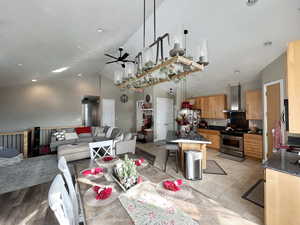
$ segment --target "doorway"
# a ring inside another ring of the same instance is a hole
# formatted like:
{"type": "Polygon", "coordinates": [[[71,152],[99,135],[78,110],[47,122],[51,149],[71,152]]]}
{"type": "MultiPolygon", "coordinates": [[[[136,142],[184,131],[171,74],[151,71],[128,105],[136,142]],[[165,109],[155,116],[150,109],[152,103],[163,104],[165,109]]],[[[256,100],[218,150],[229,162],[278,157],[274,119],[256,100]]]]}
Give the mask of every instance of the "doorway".
{"type": "Polygon", "coordinates": [[[106,126],[115,127],[115,100],[113,99],[103,99],[102,102],[102,126],[106,126]]]}
{"type": "Polygon", "coordinates": [[[265,115],[264,124],[264,160],[266,160],[272,155],[274,142],[273,133],[274,129],[280,125],[281,125],[282,143],[284,139],[284,125],[281,120],[281,116],[284,109],[284,89],[283,80],[276,81],[264,84],[264,117],[265,115]]]}
{"type": "Polygon", "coordinates": [[[156,121],[156,137],[155,141],[164,140],[166,139],[167,131],[169,130],[173,130],[174,128],[173,123],[174,125],[174,112],[173,99],[167,98],[157,98],[156,101],[156,117],[155,115],[156,121]]]}

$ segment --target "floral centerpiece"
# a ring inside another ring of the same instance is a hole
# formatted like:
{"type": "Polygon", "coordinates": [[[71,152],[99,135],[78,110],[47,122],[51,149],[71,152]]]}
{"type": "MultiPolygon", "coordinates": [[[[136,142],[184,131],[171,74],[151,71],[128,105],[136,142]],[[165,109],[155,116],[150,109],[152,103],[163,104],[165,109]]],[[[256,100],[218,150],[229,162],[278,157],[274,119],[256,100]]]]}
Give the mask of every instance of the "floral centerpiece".
{"type": "Polygon", "coordinates": [[[126,154],[124,160],[122,163],[116,165],[114,169],[114,175],[115,177],[123,187],[124,188],[127,190],[129,189],[138,183],[142,182],[141,181],[141,179],[139,176],[137,172],[137,166],[134,160],[131,159],[130,160],[126,154]]]}

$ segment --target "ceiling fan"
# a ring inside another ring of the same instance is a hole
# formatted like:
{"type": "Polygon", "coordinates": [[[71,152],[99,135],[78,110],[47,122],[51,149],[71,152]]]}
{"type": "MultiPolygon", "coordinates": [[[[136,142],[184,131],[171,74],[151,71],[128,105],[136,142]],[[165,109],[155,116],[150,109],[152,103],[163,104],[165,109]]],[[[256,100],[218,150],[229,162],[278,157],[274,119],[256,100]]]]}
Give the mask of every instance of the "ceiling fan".
{"type": "Polygon", "coordinates": [[[106,64],[118,63],[120,62],[122,67],[125,68],[125,63],[128,62],[135,63],[135,61],[131,60],[127,60],[127,59],[129,55],[129,53],[125,52],[122,56],[122,53],[124,49],[121,47],[118,49],[120,53],[119,56],[120,57],[113,56],[109,54],[105,54],[105,56],[109,57],[114,59],[114,61],[107,62],[106,64]]]}

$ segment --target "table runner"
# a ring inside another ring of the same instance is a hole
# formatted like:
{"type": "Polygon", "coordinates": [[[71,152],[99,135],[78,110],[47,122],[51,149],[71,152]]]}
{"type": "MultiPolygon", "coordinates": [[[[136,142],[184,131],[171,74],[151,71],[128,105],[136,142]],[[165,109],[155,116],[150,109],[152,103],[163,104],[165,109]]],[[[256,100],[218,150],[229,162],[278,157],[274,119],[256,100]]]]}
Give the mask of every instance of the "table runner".
{"type": "Polygon", "coordinates": [[[184,224],[193,225],[199,224],[197,222],[193,221],[191,217],[182,212],[181,210],[177,209],[175,205],[161,196],[156,192],[156,185],[150,182],[145,182],[133,188],[127,192],[119,196],[119,200],[128,213],[132,219],[135,225],[180,225],[184,224]]]}

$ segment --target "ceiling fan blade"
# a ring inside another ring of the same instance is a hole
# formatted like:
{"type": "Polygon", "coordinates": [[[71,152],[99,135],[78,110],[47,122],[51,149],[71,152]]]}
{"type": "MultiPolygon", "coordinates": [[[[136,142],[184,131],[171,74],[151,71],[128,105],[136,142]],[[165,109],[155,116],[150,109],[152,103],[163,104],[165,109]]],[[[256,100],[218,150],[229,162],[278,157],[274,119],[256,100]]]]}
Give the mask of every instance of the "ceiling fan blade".
{"type": "Polygon", "coordinates": [[[117,60],[118,58],[109,54],[103,54],[106,56],[113,58],[117,60]]]}
{"type": "Polygon", "coordinates": [[[124,55],[118,60],[122,61],[126,59],[129,55],[128,53],[124,53],[124,55]]]}
{"type": "Polygon", "coordinates": [[[110,62],[105,63],[108,64],[119,62],[117,61],[112,61],[110,62]]]}
{"type": "Polygon", "coordinates": [[[123,60],[123,62],[127,62],[136,63],[136,61],[130,60],[123,60]]]}

